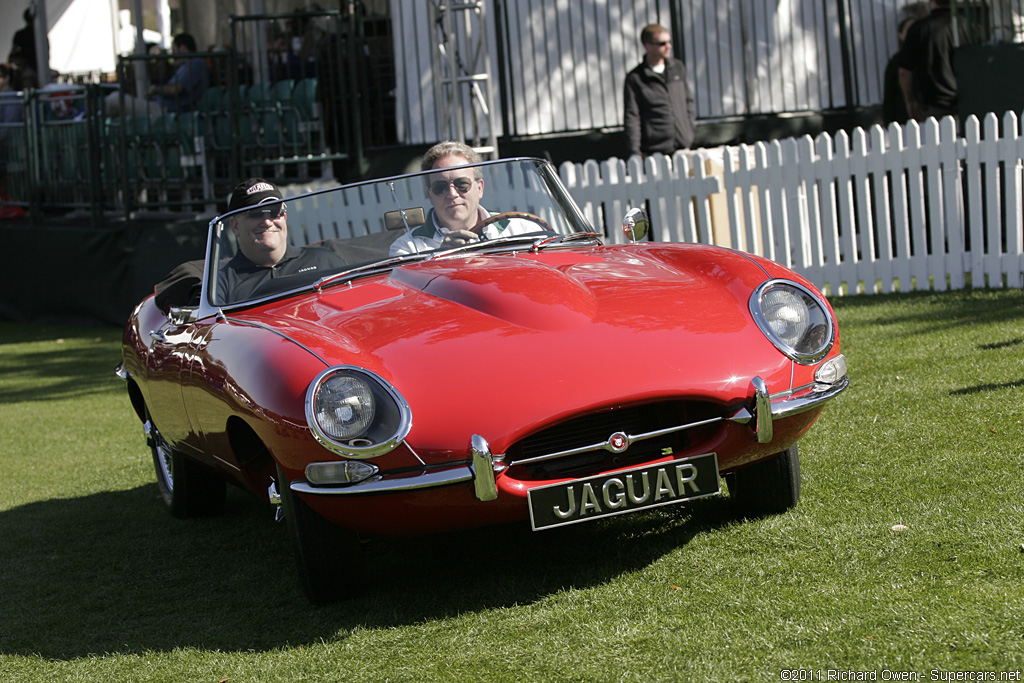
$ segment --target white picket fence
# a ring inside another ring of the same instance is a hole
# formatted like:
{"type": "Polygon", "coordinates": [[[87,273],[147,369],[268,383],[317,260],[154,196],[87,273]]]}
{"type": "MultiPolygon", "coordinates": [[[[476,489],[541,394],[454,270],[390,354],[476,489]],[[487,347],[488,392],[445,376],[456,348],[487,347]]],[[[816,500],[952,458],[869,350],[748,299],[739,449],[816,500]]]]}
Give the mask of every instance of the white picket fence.
{"type": "MultiPolygon", "coordinates": [[[[953,118],[846,132],[674,154],[561,164],[560,178],[593,225],[612,243],[625,242],[620,221],[630,207],[644,207],[650,214],[653,240],[717,244],[761,255],[797,271],[830,295],[903,291],[961,289],[965,287],[1024,288],[1024,208],[1024,137],[1018,131],[1018,117],[1010,111],[1000,121],[994,114],[965,120],[961,136],[953,118]]],[[[361,190],[354,195],[325,195],[290,212],[289,220],[299,241],[366,234],[386,210],[361,190]]],[[[285,188],[288,196],[317,188],[308,185],[285,188]]]]}
{"type": "Polygon", "coordinates": [[[1010,111],[1001,120],[989,113],[981,124],[974,116],[967,119],[959,136],[954,118],[882,128],[777,141],[665,156],[562,164],[559,176],[593,224],[615,242],[622,242],[621,218],[629,207],[642,206],[649,211],[655,240],[713,243],[763,255],[798,272],[830,294],[959,289],[966,287],[1022,287],[1022,166],[1024,139],[1018,131],[1018,117],[1010,111]]]}

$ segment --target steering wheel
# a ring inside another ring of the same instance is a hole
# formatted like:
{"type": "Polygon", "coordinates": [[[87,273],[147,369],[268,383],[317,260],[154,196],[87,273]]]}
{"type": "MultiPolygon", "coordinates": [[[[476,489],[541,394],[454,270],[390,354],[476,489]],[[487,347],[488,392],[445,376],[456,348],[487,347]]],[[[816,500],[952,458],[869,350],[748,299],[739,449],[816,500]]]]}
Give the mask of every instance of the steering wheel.
{"type": "Polygon", "coordinates": [[[472,231],[482,235],[483,228],[496,222],[507,219],[517,218],[531,221],[538,224],[545,230],[552,234],[555,234],[549,223],[542,218],[534,214],[526,212],[510,211],[493,215],[480,222],[472,231]]]}

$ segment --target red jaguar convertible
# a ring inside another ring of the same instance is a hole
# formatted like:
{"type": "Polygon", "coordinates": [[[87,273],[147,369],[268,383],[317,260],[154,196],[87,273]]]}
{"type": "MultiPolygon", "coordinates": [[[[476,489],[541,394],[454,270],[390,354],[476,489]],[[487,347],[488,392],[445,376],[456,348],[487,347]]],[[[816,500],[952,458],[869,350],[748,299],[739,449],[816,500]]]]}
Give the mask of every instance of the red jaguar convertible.
{"type": "Polygon", "coordinates": [[[625,216],[629,244],[603,244],[545,160],[513,159],[381,179],[282,199],[271,183],[249,183],[247,201],[210,223],[206,261],[186,264],[172,286],[140,302],[126,326],[120,373],[151,448],[158,485],[171,514],[182,517],[216,514],[224,507],[226,481],[251,491],[277,508],[287,522],[304,588],[315,603],[354,594],[363,584],[360,536],[421,534],[519,521],[538,531],[726,493],[745,515],[773,514],[794,507],[801,493],[797,441],[849,382],[834,315],[826,299],[805,279],[769,260],[714,246],[644,241],[649,219],[638,209],[625,216]],[[442,226],[441,200],[478,193],[480,221],[468,238],[454,240],[442,226]],[[251,247],[274,239],[283,260],[262,263],[251,247]]]}

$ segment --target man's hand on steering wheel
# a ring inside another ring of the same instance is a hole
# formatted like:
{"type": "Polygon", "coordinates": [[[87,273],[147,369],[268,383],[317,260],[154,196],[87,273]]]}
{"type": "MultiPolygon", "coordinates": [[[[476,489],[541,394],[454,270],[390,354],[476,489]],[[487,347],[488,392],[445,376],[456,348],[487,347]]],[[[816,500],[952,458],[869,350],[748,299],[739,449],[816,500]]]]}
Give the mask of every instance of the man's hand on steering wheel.
{"type": "Polygon", "coordinates": [[[516,219],[531,221],[550,234],[555,234],[549,223],[535,214],[523,212],[510,211],[496,214],[487,218],[479,223],[471,230],[451,230],[446,233],[441,243],[440,249],[454,248],[478,241],[486,238],[482,230],[487,226],[503,220],[516,219]]]}
{"type": "Polygon", "coordinates": [[[450,230],[445,235],[441,243],[441,248],[444,249],[457,247],[480,240],[480,235],[472,230],[450,230]]]}

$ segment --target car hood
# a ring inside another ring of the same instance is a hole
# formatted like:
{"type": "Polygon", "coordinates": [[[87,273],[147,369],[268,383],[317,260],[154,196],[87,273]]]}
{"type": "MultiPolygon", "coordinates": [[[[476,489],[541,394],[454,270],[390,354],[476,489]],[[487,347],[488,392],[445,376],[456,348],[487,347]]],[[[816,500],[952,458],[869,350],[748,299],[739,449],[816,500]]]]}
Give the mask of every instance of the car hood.
{"type": "Polygon", "coordinates": [[[294,297],[250,311],[245,316],[286,335],[330,364],[349,364],[371,369],[393,384],[413,407],[414,431],[422,439],[450,439],[453,431],[464,436],[520,430],[589,408],[675,396],[730,402],[748,399],[752,374],[788,374],[789,362],[760,334],[748,310],[749,294],[768,277],[762,268],[740,253],[707,246],[654,244],[508,254],[471,254],[404,265],[387,274],[325,289],[319,294],[294,297]],[[515,427],[503,424],[501,415],[514,412],[519,418],[515,427]]]}

